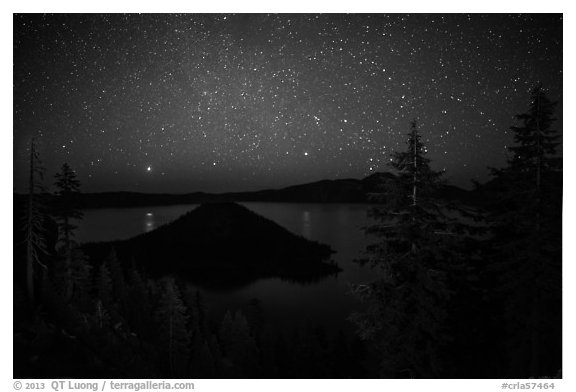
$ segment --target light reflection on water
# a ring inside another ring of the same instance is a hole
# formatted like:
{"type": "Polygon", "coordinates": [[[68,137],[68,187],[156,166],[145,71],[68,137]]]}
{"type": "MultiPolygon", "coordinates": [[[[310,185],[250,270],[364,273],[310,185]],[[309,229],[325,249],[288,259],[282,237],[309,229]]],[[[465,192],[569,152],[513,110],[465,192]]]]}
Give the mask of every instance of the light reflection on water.
{"type": "Polygon", "coordinates": [[[310,213],[309,211],[305,210],[302,214],[302,234],[305,238],[310,239],[311,237],[311,229],[312,225],[310,213]]]}
{"type": "Polygon", "coordinates": [[[155,223],[154,214],[151,212],[147,212],[145,216],[145,222],[144,230],[145,232],[149,232],[155,229],[156,227],[155,223]]]}

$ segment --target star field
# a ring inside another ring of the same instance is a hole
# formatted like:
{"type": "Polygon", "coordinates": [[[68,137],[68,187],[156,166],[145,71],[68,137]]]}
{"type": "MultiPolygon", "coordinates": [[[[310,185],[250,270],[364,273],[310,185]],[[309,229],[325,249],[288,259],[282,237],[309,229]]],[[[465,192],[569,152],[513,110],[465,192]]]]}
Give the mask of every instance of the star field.
{"type": "MultiPolygon", "coordinates": [[[[14,143],[15,189],[25,187],[28,141],[36,135],[41,156],[50,174],[67,161],[76,171],[85,191],[128,190],[151,192],[230,191],[286,186],[316,180],[366,176],[376,171],[384,171],[394,149],[403,149],[411,118],[417,118],[434,168],[445,169],[447,178],[457,185],[469,186],[470,179],[487,180],[488,166],[501,166],[505,159],[505,147],[513,141],[506,129],[513,124],[513,115],[527,110],[530,88],[542,81],[552,99],[562,101],[562,15],[396,14],[388,15],[340,14],[203,14],[115,15],[14,15],[14,143]]],[[[559,104],[557,130],[562,131],[562,110],[559,104]]]]}

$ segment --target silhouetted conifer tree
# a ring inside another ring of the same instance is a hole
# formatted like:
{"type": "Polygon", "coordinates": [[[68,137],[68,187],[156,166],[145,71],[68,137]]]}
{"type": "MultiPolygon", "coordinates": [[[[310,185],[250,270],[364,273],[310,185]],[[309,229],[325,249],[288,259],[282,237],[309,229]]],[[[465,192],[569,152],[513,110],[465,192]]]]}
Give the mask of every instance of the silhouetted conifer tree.
{"type": "Polygon", "coordinates": [[[162,346],[162,350],[169,365],[170,375],[177,378],[182,378],[188,369],[190,337],[187,329],[188,317],[187,311],[182,302],[180,293],[174,279],[166,279],[164,288],[156,315],[157,322],[160,327],[160,341],[162,346]]]}
{"type": "Polygon", "coordinates": [[[93,287],[91,279],[91,275],[92,267],[83,251],[79,248],[73,248],[71,254],[71,258],[73,261],[70,267],[71,296],[80,309],[87,309],[91,298],[91,290],[93,287]]]}
{"type": "Polygon", "coordinates": [[[26,282],[28,298],[33,305],[35,301],[35,268],[36,264],[46,268],[40,259],[40,254],[47,252],[45,235],[43,226],[45,217],[45,208],[40,198],[40,194],[45,191],[42,182],[45,169],[43,167],[33,138],[30,142],[29,175],[28,190],[28,199],[24,225],[25,232],[26,252],[26,282]]]}
{"type": "Polygon", "coordinates": [[[250,332],[258,345],[260,342],[260,338],[265,321],[264,310],[263,312],[261,301],[257,299],[251,299],[248,303],[244,310],[246,319],[248,323],[250,332]]]}
{"type": "Polygon", "coordinates": [[[215,376],[219,376],[223,374],[223,358],[221,350],[220,345],[216,336],[213,333],[207,340],[212,357],[214,360],[214,366],[215,376]]]}
{"type": "Polygon", "coordinates": [[[208,330],[208,322],[204,300],[199,290],[187,286],[184,293],[184,300],[191,317],[191,330],[196,331],[200,336],[203,339],[209,335],[208,330]]]}
{"type": "Polygon", "coordinates": [[[149,339],[157,335],[153,322],[153,314],[151,301],[146,284],[139,273],[136,269],[132,269],[129,273],[130,278],[126,293],[126,303],[130,305],[125,307],[124,314],[133,329],[139,335],[141,339],[149,339]]]}
{"type": "Polygon", "coordinates": [[[124,303],[125,289],[126,282],[125,284],[124,272],[115,248],[112,248],[109,255],[106,259],[106,263],[110,266],[110,274],[112,282],[113,292],[114,297],[120,302],[122,302],[123,307],[130,306],[130,304],[124,303]]]}
{"type": "Polygon", "coordinates": [[[388,185],[378,197],[383,204],[372,210],[371,214],[378,222],[366,230],[369,234],[375,235],[379,240],[367,248],[368,258],[364,261],[381,268],[381,278],[371,284],[357,286],[355,292],[368,304],[367,311],[353,316],[361,338],[374,340],[378,344],[382,357],[381,372],[384,377],[410,377],[425,378],[441,376],[443,369],[440,353],[447,341],[446,322],[448,303],[450,296],[448,281],[451,266],[461,262],[457,244],[466,227],[458,219],[447,217],[447,207],[437,197],[442,173],[432,170],[416,122],[412,121],[406,150],[394,153],[390,166],[394,169],[398,179],[388,185]]]}
{"type": "Polygon", "coordinates": [[[105,307],[102,300],[98,298],[96,301],[95,306],[94,315],[98,329],[102,329],[109,326],[110,321],[110,316],[106,306],[105,307]]]}
{"type": "Polygon", "coordinates": [[[80,183],[77,179],[76,174],[66,162],[61,166],[61,171],[55,175],[56,198],[53,213],[58,224],[60,251],[64,260],[63,277],[65,298],[70,301],[72,294],[72,287],[73,283],[71,278],[72,272],[72,254],[73,250],[77,245],[74,239],[74,230],[78,227],[74,224],[74,220],[82,218],[83,214],[77,207],[77,196],[80,192],[80,183]]]}
{"type": "Polygon", "coordinates": [[[495,203],[492,207],[491,223],[493,230],[493,239],[490,243],[495,273],[500,284],[498,298],[503,298],[508,329],[508,343],[511,362],[510,377],[535,377],[554,374],[561,365],[561,333],[562,191],[562,158],[558,156],[559,136],[553,128],[555,103],[549,100],[542,86],[538,85],[532,91],[528,112],[515,116],[521,125],[511,127],[515,143],[508,148],[510,155],[507,166],[499,170],[493,170],[495,203]]]}
{"type": "Polygon", "coordinates": [[[229,362],[229,376],[244,377],[254,377],[257,371],[259,352],[253,337],[251,336],[247,320],[241,312],[237,311],[234,316],[229,312],[226,313],[220,327],[220,339],[224,355],[229,362]]]}
{"type": "Polygon", "coordinates": [[[326,356],[326,343],[324,340],[323,331],[320,327],[315,327],[308,321],[301,334],[294,334],[298,337],[292,341],[293,348],[294,362],[292,366],[296,378],[326,378],[330,377],[328,368],[329,362],[326,356]]]}
{"type": "Polygon", "coordinates": [[[99,268],[97,276],[96,286],[98,299],[102,302],[103,306],[109,309],[112,303],[113,298],[112,295],[112,281],[109,269],[106,263],[102,263],[99,268]]]}
{"type": "Polygon", "coordinates": [[[56,181],[55,183],[57,200],[54,212],[59,225],[59,232],[61,236],[60,241],[65,249],[70,250],[73,244],[74,230],[78,227],[73,224],[73,220],[82,218],[83,214],[78,210],[77,205],[78,201],[77,196],[80,192],[80,183],[75,173],[66,162],[61,166],[61,171],[55,175],[56,181]]]}

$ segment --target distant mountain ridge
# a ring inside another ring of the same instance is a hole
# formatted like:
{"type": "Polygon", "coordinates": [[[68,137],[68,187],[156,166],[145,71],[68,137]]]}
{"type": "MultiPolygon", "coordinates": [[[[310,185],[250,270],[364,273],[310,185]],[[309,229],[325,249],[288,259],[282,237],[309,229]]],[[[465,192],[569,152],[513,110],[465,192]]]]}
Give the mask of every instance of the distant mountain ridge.
{"type": "MultiPolygon", "coordinates": [[[[160,205],[193,204],[212,202],[263,202],[322,203],[371,203],[370,194],[381,191],[381,187],[396,179],[395,174],[380,171],[362,179],[347,179],[325,180],[275,189],[245,192],[213,193],[198,192],[183,194],[160,194],[128,192],[81,193],[79,203],[82,208],[88,209],[103,208],[115,208],[160,205]]],[[[476,197],[474,193],[451,185],[445,185],[439,196],[446,199],[467,202],[473,202],[476,197]]]]}

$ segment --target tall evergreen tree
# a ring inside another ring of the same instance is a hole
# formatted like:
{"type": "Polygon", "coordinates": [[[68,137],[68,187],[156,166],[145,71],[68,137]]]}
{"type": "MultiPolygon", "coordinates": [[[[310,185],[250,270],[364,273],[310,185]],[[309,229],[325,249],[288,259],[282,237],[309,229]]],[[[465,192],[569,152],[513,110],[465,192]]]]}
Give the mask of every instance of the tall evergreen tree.
{"type": "Polygon", "coordinates": [[[55,175],[56,197],[55,205],[53,211],[58,224],[60,249],[64,262],[63,275],[64,291],[67,301],[71,299],[73,287],[72,276],[72,256],[73,250],[77,245],[74,240],[74,230],[78,227],[74,224],[74,220],[81,219],[83,215],[81,211],[78,210],[77,205],[80,183],[76,176],[76,174],[67,163],[64,163],[60,172],[55,175]]]}
{"type": "Polygon", "coordinates": [[[112,297],[113,293],[112,280],[110,272],[108,267],[106,263],[102,263],[99,268],[98,273],[96,278],[96,282],[97,296],[104,306],[109,309],[112,303],[112,297]]]}
{"type": "Polygon", "coordinates": [[[513,180],[516,185],[534,194],[537,198],[541,199],[541,193],[546,191],[550,184],[552,173],[562,171],[562,160],[557,154],[560,136],[552,126],[556,120],[553,116],[557,103],[549,100],[541,84],[532,89],[530,105],[528,112],[514,116],[522,125],[509,127],[514,135],[515,144],[508,148],[511,153],[511,157],[508,161],[508,167],[498,174],[507,175],[507,180],[513,180]]]}
{"type": "Polygon", "coordinates": [[[41,262],[40,255],[47,252],[45,235],[44,230],[45,208],[40,198],[40,194],[45,191],[42,182],[45,170],[41,162],[34,138],[32,138],[30,142],[29,175],[27,208],[24,222],[26,249],[26,282],[28,298],[33,305],[35,298],[35,265],[38,264],[45,268],[45,265],[41,262]]]}
{"type": "Polygon", "coordinates": [[[251,335],[248,323],[242,312],[238,310],[233,315],[228,311],[225,315],[220,326],[220,337],[223,353],[231,366],[229,369],[229,376],[242,377],[254,377],[258,371],[258,362],[259,352],[254,339],[251,335]]]}
{"type": "Polygon", "coordinates": [[[126,283],[124,275],[124,271],[120,259],[119,259],[115,248],[112,248],[105,262],[110,266],[110,270],[112,282],[113,292],[114,297],[125,307],[129,306],[131,305],[126,303],[125,299],[126,283]]]}
{"type": "Polygon", "coordinates": [[[160,328],[160,338],[162,349],[168,362],[171,377],[183,378],[188,370],[190,338],[187,327],[188,321],[188,317],[187,310],[182,301],[180,293],[174,279],[166,279],[165,285],[156,314],[157,321],[160,328]]]}
{"type": "Polygon", "coordinates": [[[451,264],[459,262],[457,242],[464,226],[446,214],[447,206],[442,204],[436,196],[441,185],[441,172],[432,170],[416,122],[412,121],[406,150],[394,154],[390,165],[398,175],[396,181],[387,184],[378,198],[382,204],[371,211],[377,223],[367,229],[367,233],[375,235],[378,241],[367,248],[368,258],[364,261],[381,268],[381,277],[371,284],[358,286],[355,291],[367,304],[367,310],[353,317],[361,337],[374,340],[378,344],[382,358],[382,375],[388,377],[439,377],[442,373],[442,365],[439,354],[447,340],[445,328],[449,296],[448,279],[451,264]]]}
{"type": "Polygon", "coordinates": [[[494,270],[499,282],[498,299],[504,299],[506,324],[508,328],[508,350],[510,358],[510,375],[516,377],[535,377],[554,374],[561,365],[561,318],[562,176],[562,159],[557,153],[560,137],[553,128],[556,102],[551,102],[540,84],[532,90],[528,112],[515,116],[520,125],[510,127],[515,143],[509,148],[510,156],[507,166],[499,170],[494,170],[494,197],[496,201],[492,207],[491,221],[493,233],[491,244],[494,270]]]}
{"type": "Polygon", "coordinates": [[[92,270],[92,266],[89,261],[88,258],[80,248],[73,248],[71,256],[73,262],[71,266],[70,277],[71,291],[71,295],[74,299],[77,306],[81,309],[85,309],[89,307],[91,293],[93,288],[91,276],[92,270]]]}
{"type": "Polygon", "coordinates": [[[83,214],[77,207],[78,199],[77,197],[80,192],[80,183],[75,173],[66,162],[61,166],[61,171],[55,175],[56,183],[55,181],[57,201],[55,211],[55,215],[59,224],[60,242],[67,252],[70,252],[74,243],[74,230],[78,227],[72,222],[76,219],[82,218],[83,214]]]}

